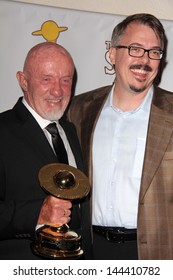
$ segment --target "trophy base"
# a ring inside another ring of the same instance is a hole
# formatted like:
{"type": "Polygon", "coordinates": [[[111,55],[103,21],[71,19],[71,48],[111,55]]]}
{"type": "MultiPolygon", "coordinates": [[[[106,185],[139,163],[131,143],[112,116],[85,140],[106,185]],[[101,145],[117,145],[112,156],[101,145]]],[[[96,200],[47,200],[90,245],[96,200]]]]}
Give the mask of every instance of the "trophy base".
{"type": "Polygon", "coordinates": [[[52,227],[48,226],[44,228],[40,231],[36,232],[36,238],[34,243],[32,243],[31,248],[33,252],[35,254],[47,259],[78,259],[82,257],[83,253],[83,251],[80,246],[81,246],[81,236],[76,233],[76,232],[69,230],[67,225],[63,225],[59,227],[52,227]]]}

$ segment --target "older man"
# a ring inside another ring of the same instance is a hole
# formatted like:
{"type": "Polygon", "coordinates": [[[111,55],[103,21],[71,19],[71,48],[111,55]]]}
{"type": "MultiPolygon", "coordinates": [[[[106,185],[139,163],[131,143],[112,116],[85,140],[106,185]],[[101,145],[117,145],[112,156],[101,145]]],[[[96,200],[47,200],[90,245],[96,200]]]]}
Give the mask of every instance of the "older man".
{"type": "Polygon", "coordinates": [[[37,45],[32,48],[27,55],[24,65],[23,71],[17,72],[17,78],[24,94],[18,101],[13,109],[0,114],[0,129],[1,133],[0,144],[0,218],[1,222],[0,231],[0,259],[33,259],[38,258],[31,251],[30,246],[35,234],[35,230],[43,225],[60,225],[70,222],[70,227],[78,232],[82,235],[82,244],[85,254],[85,258],[91,258],[90,221],[89,209],[87,199],[85,199],[80,203],[77,201],[71,202],[48,195],[41,189],[38,178],[39,169],[49,163],[63,162],[58,152],[54,150],[52,139],[48,127],[52,123],[58,130],[65,147],[66,163],[83,170],[83,166],[80,148],[74,126],[68,122],[63,117],[71,96],[71,89],[74,71],[74,64],[71,56],[68,51],[58,44],[45,42],[37,45]]]}

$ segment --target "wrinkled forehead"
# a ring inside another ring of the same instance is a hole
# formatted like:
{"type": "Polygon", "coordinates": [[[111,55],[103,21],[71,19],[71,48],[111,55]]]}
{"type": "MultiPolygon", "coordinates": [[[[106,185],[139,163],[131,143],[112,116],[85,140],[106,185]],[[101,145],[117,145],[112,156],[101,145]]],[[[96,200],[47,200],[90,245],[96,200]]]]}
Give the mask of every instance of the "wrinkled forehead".
{"type": "Polygon", "coordinates": [[[33,51],[29,53],[25,61],[24,68],[25,71],[29,71],[30,72],[35,69],[42,66],[43,65],[48,65],[50,62],[50,64],[57,63],[57,66],[61,67],[62,66],[65,64],[68,67],[73,70],[74,66],[73,60],[72,59],[69,53],[64,50],[63,48],[55,47],[44,47],[44,46],[37,49],[38,48],[31,50],[33,51]]]}

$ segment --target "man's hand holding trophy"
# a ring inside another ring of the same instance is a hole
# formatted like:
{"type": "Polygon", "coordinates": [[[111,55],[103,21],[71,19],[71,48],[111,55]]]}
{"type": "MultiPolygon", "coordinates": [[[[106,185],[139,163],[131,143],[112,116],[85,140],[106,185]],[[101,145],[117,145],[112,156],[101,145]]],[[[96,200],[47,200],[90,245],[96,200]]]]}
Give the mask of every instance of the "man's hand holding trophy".
{"type": "MultiPolygon", "coordinates": [[[[84,197],[88,194],[90,190],[90,186],[89,181],[86,175],[78,169],[66,164],[57,163],[54,163],[43,166],[40,170],[39,175],[40,186],[49,194],[45,200],[49,200],[49,203],[57,203],[56,207],[58,208],[58,203],[59,199],[63,200],[64,206],[61,215],[61,219],[58,219],[59,223],[57,225],[56,218],[57,218],[56,213],[52,213],[52,219],[51,223],[47,224],[45,223],[46,219],[46,215],[50,215],[48,207],[46,207],[47,203],[45,203],[45,208],[43,204],[40,216],[44,217],[44,225],[36,231],[36,235],[35,242],[32,243],[31,247],[34,253],[44,258],[55,259],[78,259],[83,255],[83,251],[81,247],[81,236],[74,231],[70,230],[70,229],[67,223],[69,222],[70,209],[72,205],[71,201],[75,199],[80,199],[84,197]]],[[[39,223],[42,224],[43,220],[40,219],[39,223]]]]}

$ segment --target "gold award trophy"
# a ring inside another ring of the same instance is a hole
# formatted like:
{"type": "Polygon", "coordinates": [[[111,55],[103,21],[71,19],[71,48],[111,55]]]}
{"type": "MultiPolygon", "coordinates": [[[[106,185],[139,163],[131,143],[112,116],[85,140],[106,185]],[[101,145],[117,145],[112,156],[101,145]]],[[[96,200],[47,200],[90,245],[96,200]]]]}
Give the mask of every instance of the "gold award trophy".
{"type": "MultiPolygon", "coordinates": [[[[39,179],[41,187],[48,193],[58,198],[70,200],[79,199],[86,197],[90,190],[90,186],[89,181],[86,175],[78,169],[68,165],[59,163],[53,163],[43,166],[40,170],[39,175],[39,179]]],[[[58,226],[54,226],[46,225],[42,227],[36,233],[36,237],[34,241],[31,246],[33,252],[38,255],[44,258],[55,259],[76,259],[80,258],[83,254],[83,250],[81,248],[81,236],[68,228],[70,227],[66,224],[58,226]]]]}

